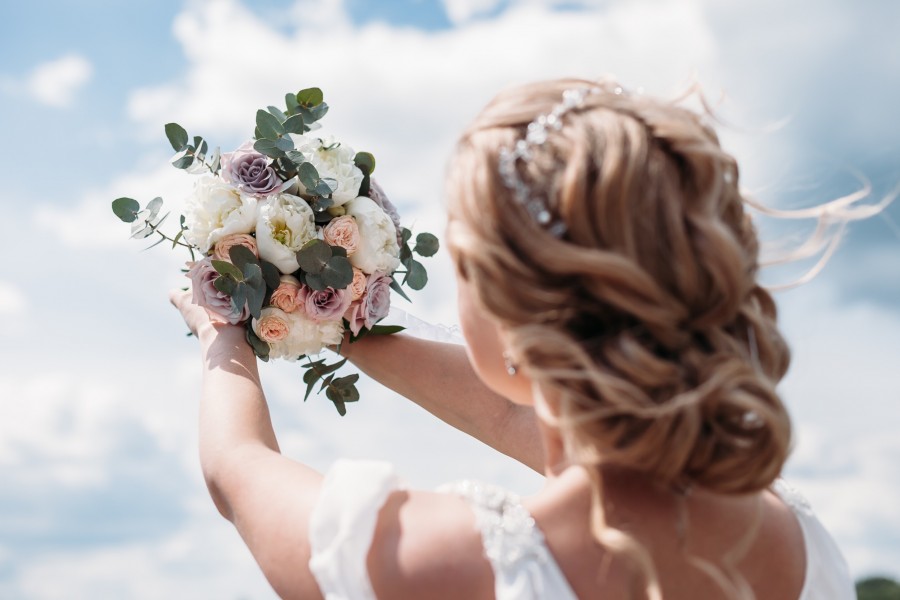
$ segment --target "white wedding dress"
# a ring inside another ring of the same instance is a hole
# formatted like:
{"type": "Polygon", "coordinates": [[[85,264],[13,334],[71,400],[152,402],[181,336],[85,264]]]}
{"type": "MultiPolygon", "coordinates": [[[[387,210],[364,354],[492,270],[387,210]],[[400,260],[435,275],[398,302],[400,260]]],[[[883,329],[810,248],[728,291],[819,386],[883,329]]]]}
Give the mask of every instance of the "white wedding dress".
{"type": "MultiPolygon", "coordinates": [[[[392,491],[404,488],[392,466],[385,462],[339,460],[326,474],[320,497],[311,517],[310,536],[312,554],[309,565],[326,600],[376,600],[365,565],[379,511],[392,491]]],[[[499,487],[477,482],[465,481],[440,487],[439,492],[456,494],[466,499],[474,511],[483,542],[485,555],[491,563],[495,578],[495,596],[497,600],[578,600],[545,543],[544,537],[518,496],[499,487]]],[[[806,573],[802,592],[798,600],[854,600],[856,596],[846,563],[834,542],[801,496],[783,481],[778,481],[772,489],[795,513],[802,529],[806,550],[806,573]]]]}

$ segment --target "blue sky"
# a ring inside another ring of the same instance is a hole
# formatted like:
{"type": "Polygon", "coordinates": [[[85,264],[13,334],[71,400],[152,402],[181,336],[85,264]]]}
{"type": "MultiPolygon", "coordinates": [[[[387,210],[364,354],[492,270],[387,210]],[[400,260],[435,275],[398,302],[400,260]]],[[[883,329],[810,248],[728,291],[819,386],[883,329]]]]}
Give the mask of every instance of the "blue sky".
{"type": "MultiPolygon", "coordinates": [[[[170,153],[161,125],[173,120],[229,149],[249,137],[256,108],[279,101],[286,91],[319,84],[333,108],[324,125],[350,145],[376,154],[379,178],[417,229],[442,230],[441,177],[454,137],[496,91],[512,83],[553,76],[616,73],[624,83],[669,95],[695,76],[719,105],[723,142],[741,161],[743,181],[758,199],[774,207],[795,208],[831,200],[858,187],[854,169],[871,181],[873,203],[900,184],[900,83],[900,42],[892,28],[900,19],[900,5],[889,0],[721,3],[710,0],[565,1],[549,0],[357,0],[57,1],[5,5],[0,16],[0,180],[4,181],[0,283],[0,482],[0,598],[273,598],[238,538],[208,500],[197,465],[195,432],[199,366],[195,346],[166,300],[167,289],[184,284],[178,270],[185,257],[161,248],[145,254],[109,212],[109,201],[123,194],[145,201],[161,193],[174,210],[191,186],[190,178],[165,165],[170,153]]],[[[798,438],[786,475],[807,494],[844,549],[855,575],[883,572],[900,576],[900,442],[895,434],[900,417],[900,206],[897,201],[883,215],[852,225],[837,254],[814,282],[777,296],[796,361],[781,389],[796,421],[798,438]]],[[[342,420],[322,397],[303,404],[297,367],[266,364],[263,375],[285,452],[323,469],[339,456],[391,459],[412,484],[426,487],[465,476],[495,481],[526,493],[538,489],[540,478],[447,428],[371,382],[363,382],[364,400],[342,420]]],[[[437,256],[429,285],[409,311],[433,322],[452,323],[455,317],[449,261],[437,256]]],[[[766,239],[800,239],[810,225],[759,220],[766,239]]],[[[774,282],[796,272],[768,272],[774,282]]]]}

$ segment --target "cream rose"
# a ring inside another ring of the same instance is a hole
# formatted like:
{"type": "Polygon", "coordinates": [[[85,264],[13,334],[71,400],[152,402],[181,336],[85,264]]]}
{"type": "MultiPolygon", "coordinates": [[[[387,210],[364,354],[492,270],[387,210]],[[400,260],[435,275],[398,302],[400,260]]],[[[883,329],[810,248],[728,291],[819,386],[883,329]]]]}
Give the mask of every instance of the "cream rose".
{"type": "Polygon", "coordinates": [[[247,234],[253,231],[257,220],[257,198],[243,194],[216,177],[209,175],[200,177],[195,185],[193,194],[186,202],[184,211],[186,231],[183,238],[205,254],[218,241],[228,235],[240,233],[247,234]]]}
{"type": "Polygon", "coordinates": [[[300,292],[302,284],[298,279],[290,275],[282,275],[280,279],[280,283],[278,287],[272,294],[270,300],[271,305],[277,307],[285,312],[290,313],[305,307],[305,298],[300,292]]]}
{"type": "Polygon", "coordinates": [[[297,360],[301,356],[320,353],[327,345],[337,345],[343,338],[343,327],[341,321],[317,323],[307,317],[303,311],[297,311],[293,313],[283,313],[287,318],[290,325],[290,335],[284,339],[274,343],[270,343],[270,357],[274,359],[280,358],[291,361],[297,360]]]}
{"type": "Polygon", "coordinates": [[[400,265],[399,254],[400,250],[398,245],[396,229],[392,220],[373,200],[365,196],[359,196],[345,205],[348,215],[353,217],[356,221],[360,236],[360,242],[357,251],[348,257],[352,265],[369,274],[377,272],[392,273],[400,265]]]}
{"type": "Polygon", "coordinates": [[[276,196],[271,196],[261,205],[256,226],[257,245],[260,257],[273,264],[284,274],[290,274],[300,269],[295,255],[305,243],[317,237],[313,211],[304,199],[288,194],[281,194],[276,196]]]}
{"type": "MultiPolygon", "coordinates": [[[[355,153],[353,149],[343,144],[336,144],[333,138],[323,139],[300,135],[290,135],[296,150],[300,151],[305,157],[316,169],[321,178],[329,178],[337,181],[337,188],[332,195],[334,206],[340,206],[350,201],[357,196],[364,177],[362,172],[354,163],[355,153]]],[[[306,188],[300,183],[301,192],[305,192],[306,188]]]]}
{"type": "Polygon", "coordinates": [[[261,311],[259,319],[253,319],[252,326],[254,333],[262,340],[270,344],[276,344],[285,340],[291,335],[291,322],[288,314],[278,308],[272,307],[267,307],[261,311]]]}
{"type": "Polygon", "coordinates": [[[230,261],[230,251],[232,247],[239,245],[243,246],[249,249],[255,256],[259,257],[256,241],[254,237],[248,234],[231,234],[224,237],[214,244],[213,257],[217,260],[230,261]]]}
{"type": "Polygon", "coordinates": [[[358,227],[354,218],[349,216],[340,216],[331,220],[323,229],[323,237],[325,242],[332,246],[339,246],[345,249],[348,255],[352,255],[357,251],[360,240],[360,235],[358,227]]]}

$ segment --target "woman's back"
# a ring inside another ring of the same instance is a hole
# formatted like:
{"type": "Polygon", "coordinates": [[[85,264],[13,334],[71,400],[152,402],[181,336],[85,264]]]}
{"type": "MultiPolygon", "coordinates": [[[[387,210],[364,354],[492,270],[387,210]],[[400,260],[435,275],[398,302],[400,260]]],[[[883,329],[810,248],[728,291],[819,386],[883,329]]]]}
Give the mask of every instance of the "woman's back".
{"type": "MultiPolygon", "coordinates": [[[[514,599],[637,598],[646,585],[633,554],[615,552],[597,543],[590,529],[591,493],[589,477],[581,468],[569,468],[550,480],[540,493],[522,502],[515,495],[491,485],[469,482],[447,486],[439,493],[396,491],[399,483],[391,468],[383,463],[341,461],[328,476],[312,523],[313,555],[311,566],[327,598],[459,597],[510,600],[514,599]],[[452,495],[466,499],[471,509],[467,510],[452,495]],[[372,464],[378,473],[370,478],[372,464]]],[[[820,548],[809,548],[798,518],[821,528],[801,502],[769,492],[736,498],[694,492],[684,499],[685,512],[678,508],[679,501],[669,491],[648,488],[638,477],[605,477],[604,500],[609,526],[632,535],[638,546],[648,550],[666,600],[730,597],[721,584],[732,593],[744,581],[755,598],[773,600],[853,599],[852,584],[842,560],[829,538],[810,538],[820,548]],[[808,569],[815,569],[826,575],[809,582],[808,569]],[[736,571],[730,571],[729,560],[735,561],[736,571]]]]}

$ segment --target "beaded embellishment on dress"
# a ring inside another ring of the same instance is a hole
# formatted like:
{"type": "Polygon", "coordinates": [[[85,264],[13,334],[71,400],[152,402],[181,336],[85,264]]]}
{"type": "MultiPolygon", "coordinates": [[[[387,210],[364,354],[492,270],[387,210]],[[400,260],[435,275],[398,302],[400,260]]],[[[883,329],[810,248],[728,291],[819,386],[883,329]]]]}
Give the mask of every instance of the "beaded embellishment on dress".
{"type": "Polygon", "coordinates": [[[537,559],[541,564],[551,559],[544,540],[544,536],[536,526],[534,519],[522,504],[519,496],[498,486],[472,481],[462,481],[440,487],[439,491],[452,493],[462,497],[469,502],[476,516],[477,524],[482,534],[485,553],[491,562],[504,567],[509,567],[522,560],[537,559]]]}

